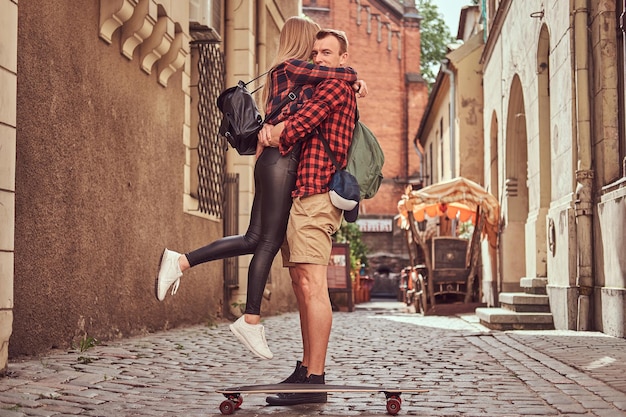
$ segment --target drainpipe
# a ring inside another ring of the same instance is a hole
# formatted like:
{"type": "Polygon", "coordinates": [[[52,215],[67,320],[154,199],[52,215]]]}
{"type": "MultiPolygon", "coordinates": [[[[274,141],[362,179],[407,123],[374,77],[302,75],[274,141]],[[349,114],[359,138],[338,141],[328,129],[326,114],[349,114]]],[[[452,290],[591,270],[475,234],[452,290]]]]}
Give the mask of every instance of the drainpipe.
{"type": "Polygon", "coordinates": [[[483,43],[486,44],[488,35],[488,28],[486,4],[486,0],[482,0],[481,15],[481,19],[483,26],[483,43]]]}
{"type": "Polygon", "coordinates": [[[265,8],[265,0],[257,0],[256,4],[257,30],[256,55],[258,66],[255,76],[266,71],[267,64],[266,59],[267,54],[266,50],[267,26],[265,8]]]}
{"type": "Polygon", "coordinates": [[[591,329],[591,306],[594,283],[592,267],[593,263],[592,235],[593,187],[594,172],[592,168],[591,121],[589,75],[589,64],[588,13],[587,0],[574,0],[574,38],[576,113],[576,124],[578,152],[578,165],[576,173],[576,192],[575,209],[577,248],[577,272],[576,283],[578,290],[577,331],[586,331],[591,329]]]}
{"type": "Polygon", "coordinates": [[[454,72],[448,69],[449,59],[444,59],[441,63],[442,67],[442,71],[448,75],[450,80],[450,90],[449,94],[450,96],[449,117],[450,149],[450,172],[451,176],[450,179],[455,178],[456,174],[455,173],[455,125],[455,77],[454,72]]]}

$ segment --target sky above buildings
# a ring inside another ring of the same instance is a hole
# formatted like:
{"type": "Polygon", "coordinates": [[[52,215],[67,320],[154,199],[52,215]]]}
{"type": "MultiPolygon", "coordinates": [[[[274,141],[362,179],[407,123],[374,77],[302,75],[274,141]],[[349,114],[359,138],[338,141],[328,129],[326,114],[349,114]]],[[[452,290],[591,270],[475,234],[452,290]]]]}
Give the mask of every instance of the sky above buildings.
{"type": "Polygon", "coordinates": [[[450,32],[455,38],[458,31],[458,26],[460,14],[462,7],[468,5],[472,4],[471,0],[432,0],[432,4],[436,4],[446,24],[450,28],[450,32]]]}

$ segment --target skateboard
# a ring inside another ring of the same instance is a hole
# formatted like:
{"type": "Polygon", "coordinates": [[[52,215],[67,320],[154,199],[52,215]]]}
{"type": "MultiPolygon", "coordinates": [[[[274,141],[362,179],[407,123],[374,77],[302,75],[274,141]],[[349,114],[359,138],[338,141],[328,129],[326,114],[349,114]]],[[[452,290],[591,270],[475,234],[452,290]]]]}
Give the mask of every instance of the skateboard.
{"type": "Polygon", "coordinates": [[[302,393],[319,393],[323,392],[327,393],[340,392],[377,392],[384,393],[386,397],[386,407],[388,414],[395,415],[400,411],[401,405],[401,393],[420,393],[429,392],[426,389],[404,388],[397,387],[391,388],[372,386],[328,385],[330,384],[268,384],[266,385],[253,385],[233,387],[215,390],[227,397],[220,405],[219,409],[222,414],[227,415],[231,414],[240,407],[243,401],[242,393],[253,394],[302,393]]]}

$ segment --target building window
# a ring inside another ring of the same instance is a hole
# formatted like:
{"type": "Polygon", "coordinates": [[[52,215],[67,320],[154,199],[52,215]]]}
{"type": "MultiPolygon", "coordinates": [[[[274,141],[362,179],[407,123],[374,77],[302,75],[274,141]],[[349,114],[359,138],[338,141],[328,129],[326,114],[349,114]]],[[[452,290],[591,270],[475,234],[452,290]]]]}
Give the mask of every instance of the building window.
{"type": "Polygon", "coordinates": [[[429,172],[428,184],[433,184],[434,178],[434,171],[433,167],[435,159],[433,147],[433,143],[431,142],[429,146],[429,149],[430,161],[428,166],[429,172]]]}
{"type": "Polygon", "coordinates": [[[211,41],[195,41],[192,46],[192,61],[197,65],[192,65],[191,84],[191,93],[192,97],[189,154],[188,176],[189,180],[188,191],[192,201],[189,211],[196,211],[211,218],[222,219],[223,215],[226,161],[226,143],[219,133],[219,127],[221,120],[221,115],[216,104],[217,98],[223,89],[224,81],[224,58],[218,42],[211,41]]]}
{"type": "Polygon", "coordinates": [[[224,8],[223,0],[189,0],[189,14],[190,30],[195,33],[195,38],[214,39],[218,36],[223,36],[222,23],[222,12],[224,8]]]}
{"type": "Polygon", "coordinates": [[[443,135],[443,118],[440,118],[439,135],[440,161],[440,178],[438,179],[443,179],[444,177],[444,156],[443,135]]]}
{"type": "Polygon", "coordinates": [[[185,140],[187,151],[185,169],[185,210],[196,215],[213,219],[224,219],[228,214],[223,211],[227,193],[226,162],[226,140],[218,134],[222,116],[216,104],[217,98],[224,88],[224,54],[221,46],[223,35],[222,13],[224,4],[223,0],[189,0],[189,27],[192,40],[191,47],[189,132],[185,140]]]}

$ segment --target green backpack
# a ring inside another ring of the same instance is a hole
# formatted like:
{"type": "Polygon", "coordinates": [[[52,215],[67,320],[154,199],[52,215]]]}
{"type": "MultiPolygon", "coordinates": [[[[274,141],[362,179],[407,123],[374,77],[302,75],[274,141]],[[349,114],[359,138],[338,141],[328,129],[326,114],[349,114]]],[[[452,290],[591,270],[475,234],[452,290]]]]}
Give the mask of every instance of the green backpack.
{"type": "Polygon", "coordinates": [[[357,119],[354,130],[352,141],[348,153],[348,160],[346,170],[356,177],[360,190],[361,199],[368,199],[374,197],[378,190],[383,179],[382,172],[382,168],[384,164],[384,154],[376,138],[369,128],[358,120],[358,109],[357,111],[357,119]]]}

